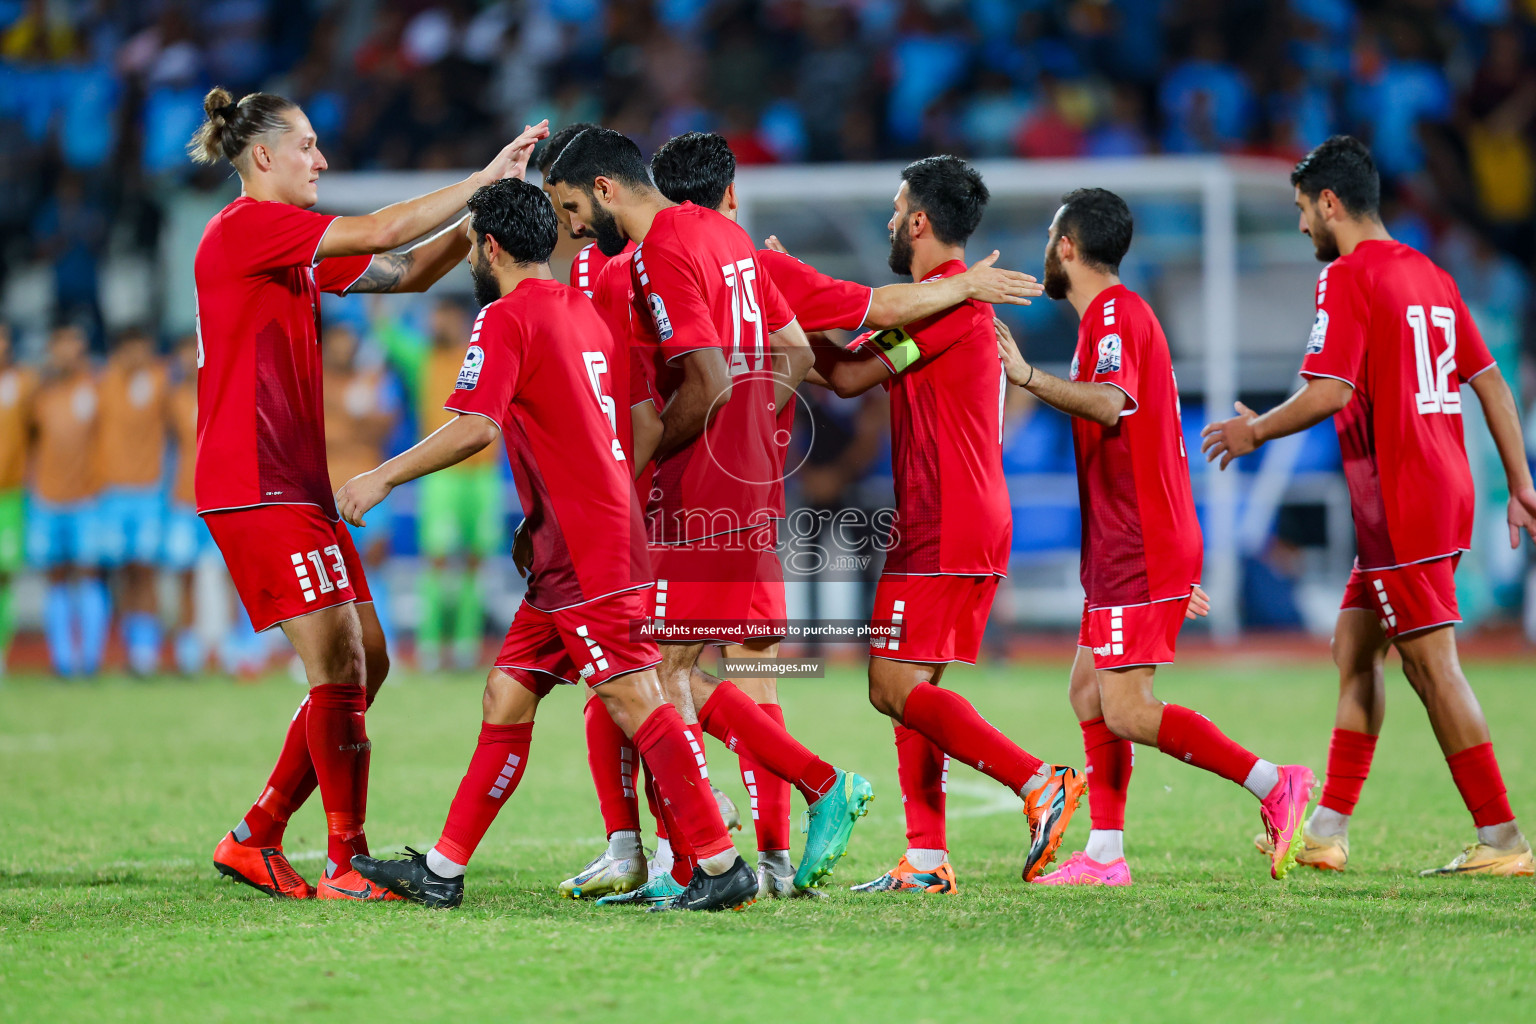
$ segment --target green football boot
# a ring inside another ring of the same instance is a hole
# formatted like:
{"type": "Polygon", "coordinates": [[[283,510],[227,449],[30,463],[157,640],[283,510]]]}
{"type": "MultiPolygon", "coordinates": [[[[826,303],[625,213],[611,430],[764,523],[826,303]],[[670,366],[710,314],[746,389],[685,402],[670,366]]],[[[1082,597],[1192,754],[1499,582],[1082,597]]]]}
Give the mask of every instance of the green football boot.
{"type": "Polygon", "coordinates": [[[870,783],[859,775],[836,769],[836,780],[832,788],[807,809],[803,830],[808,837],[799,867],[794,876],[794,886],[798,889],[809,889],[831,874],[836,863],[846,851],[855,822],[867,813],[869,803],[875,798],[870,783]]]}

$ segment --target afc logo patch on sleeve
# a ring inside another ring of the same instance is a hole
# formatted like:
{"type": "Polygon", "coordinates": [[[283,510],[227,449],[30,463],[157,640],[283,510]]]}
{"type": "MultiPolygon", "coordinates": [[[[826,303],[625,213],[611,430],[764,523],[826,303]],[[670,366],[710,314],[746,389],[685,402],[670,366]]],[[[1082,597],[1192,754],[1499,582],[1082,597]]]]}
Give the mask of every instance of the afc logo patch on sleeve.
{"type": "Polygon", "coordinates": [[[649,294],[648,301],[660,340],[664,342],[670,340],[674,333],[664,302],[660,296],[654,292],[649,294]]]}
{"type": "Polygon", "coordinates": [[[1306,354],[1313,355],[1323,353],[1329,319],[1327,310],[1319,309],[1310,333],[1306,348],[1306,354]]]}
{"type": "Polygon", "coordinates": [[[1121,369],[1122,359],[1122,348],[1121,339],[1118,334],[1113,334],[1103,337],[1098,344],[1098,356],[1095,374],[1116,373],[1121,369]]]}
{"type": "Polygon", "coordinates": [[[471,344],[468,349],[456,381],[456,390],[472,390],[477,386],[485,358],[483,350],[478,344],[471,344]]]}

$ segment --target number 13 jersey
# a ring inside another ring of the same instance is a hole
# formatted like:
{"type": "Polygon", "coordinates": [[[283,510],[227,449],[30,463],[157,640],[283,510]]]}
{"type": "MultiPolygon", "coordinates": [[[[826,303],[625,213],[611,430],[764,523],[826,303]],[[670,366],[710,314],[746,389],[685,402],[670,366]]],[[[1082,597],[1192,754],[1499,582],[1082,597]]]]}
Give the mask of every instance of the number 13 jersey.
{"type": "Polygon", "coordinates": [[[1448,556],[1470,547],[1475,494],[1464,444],[1460,387],[1495,364],[1451,277],[1420,252],[1395,241],[1370,240],[1323,268],[1317,286],[1317,313],[1300,372],[1305,377],[1334,377],[1355,387],[1351,402],[1334,417],[1356,526],[1359,568],[1387,569],[1448,556]]]}
{"type": "Polygon", "coordinates": [[[484,416],[499,426],[532,542],[533,557],[526,602],[542,611],[555,611],[653,583],[641,517],[628,462],[614,430],[618,415],[630,415],[615,402],[614,373],[621,368],[612,335],[591,302],[581,292],[554,280],[528,279],[480,311],[454,391],[443,408],[484,416]]]}

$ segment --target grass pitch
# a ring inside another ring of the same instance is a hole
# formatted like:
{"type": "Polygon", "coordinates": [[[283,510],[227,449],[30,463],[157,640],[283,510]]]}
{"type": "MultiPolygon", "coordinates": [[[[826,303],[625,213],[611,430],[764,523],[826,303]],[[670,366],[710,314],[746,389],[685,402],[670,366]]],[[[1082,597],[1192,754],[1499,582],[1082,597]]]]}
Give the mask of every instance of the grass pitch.
{"type": "MultiPolygon", "coordinates": [[[[889,726],[866,705],[860,673],[843,669],[827,680],[785,682],[780,689],[791,728],[824,756],[869,775],[878,796],[821,903],[761,903],[740,914],[651,916],[558,899],[554,886],[598,851],[602,830],[584,759],[577,694],[562,689],[545,702],[527,776],[471,865],[465,907],[445,914],[411,906],[277,902],[218,878],[209,861],[214,844],[258,792],[301,690],[280,676],[255,686],[113,679],[85,686],[12,678],[0,694],[0,1020],[432,1020],[845,1021],[1372,1019],[1509,1021],[1527,1016],[1535,993],[1536,890],[1530,880],[1419,880],[1414,870],[1449,860],[1472,831],[1417,702],[1394,669],[1387,728],[1352,833],[1355,860],[1345,876],[1299,870],[1275,884],[1249,841],[1259,828],[1255,801],[1237,787],[1141,748],[1131,793],[1127,846],[1137,885],[1127,890],[1025,888],[1017,878],[1025,827],[1015,799],[964,766],[950,774],[951,851],[963,892],[957,898],[859,897],[841,888],[882,873],[903,849],[903,824],[889,726]]],[[[383,693],[368,721],[374,748],[369,834],[375,854],[435,839],[477,733],[480,675],[425,678],[401,673],[383,693]]],[[[1237,663],[1160,672],[1160,695],[1199,709],[1265,757],[1324,767],[1335,690],[1329,665],[1237,663]]],[[[1066,663],[954,670],[947,681],[1039,756],[1080,765],[1080,736],[1065,699],[1066,663]]],[[[1468,666],[1489,715],[1516,811],[1536,815],[1529,664],[1468,666]]],[[[318,798],[294,817],[286,844],[299,870],[314,878],[324,854],[318,798]]],[[[711,740],[712,777],[746,807],[733,758],[711,740]]],[[[1083,809],[1063,850],[1079,847],[1089,825],[1083,809]]],[[[737,845],[750,856],[751,824],[737,845]]]]}

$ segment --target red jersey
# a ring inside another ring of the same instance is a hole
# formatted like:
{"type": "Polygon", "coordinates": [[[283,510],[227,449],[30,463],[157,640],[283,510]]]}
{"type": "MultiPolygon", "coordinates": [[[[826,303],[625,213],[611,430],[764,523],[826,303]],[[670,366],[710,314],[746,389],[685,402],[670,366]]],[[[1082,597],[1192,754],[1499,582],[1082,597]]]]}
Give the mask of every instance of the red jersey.
{"type": "Polygon", "coordinates": [[[790,324],[795,316],[769,277],[759,271],[754,247],[743,229],[717,212],[686,203],[659,211],[632,261],[636,328],[658,346],[654,380],[655,396],[664,406],[685,378],[681,357],[704,348],[722,352],[733,380],[731,395],[701,435],[657,461],[647,515],[652,543],[682,543],[760,526],[777,515],[773,492],[781,478],[781,465],[772,451],[775,417],[768,336],[790,324]]]}
{"type": "Polygon", "coordinates": [[[319,333],[319,292],[343,293],[363,275],[373,257],[365,255],[315,261],[320,241],[334,217],[287,204],[240,197],[210,219],[197,250],[194,264],[198,306],[198,447],[195,486],[198,513],[273,504],[312,504],[337,520],[326,460],[319,333]]]}
{"type": "Polygon", "coordinates": [[[830,277],[791,255],[769,249],[761,249],[756,252],[760,269],[771,278],[806,332],[840,329],[851,331],[861,330],[873,301],[874,288],[830,277]]]}
{"type": "MultiPolygon", "coordinates": [[[[598,274],[611,258],[604,255],[595,242],[590,242],[579,251],[572,262],[570,272],[570,285],[584,292],[589,298],[593,298],[598,274]]],[[[630,241],[619,255],[623,256],[632,253],[634,246],[630,241]]]]}
{"type": "Polygon", "coordinates": [[[533,558],[526,601],[536,609],[554,611],[653,583],[642,523],[626,457],[616,436],[618,409],[612,392],[615,343],[589,300],[557,281],[532,279],[485,307],[477,318],[456,388],[443,408],[487,417],[499,425],[532,542],[533,558]]]}
{"type": "Polygon", "coordinates": [[[1081,417],[1071,417],[1082,517],[1081,578],[1089,608],[1134,606],[1187,596],[1200,579],[1203,554],[1202,536],[1194,505],[1171,355],[1164,332],[1148,303],[1125,286],[1116,284],[1100,293],[1083,313],[1069,379],[1112,384],[1129,396],[1116,425],[1107,428],[1081,417]]]}
{"type": "MultiPolygon", "coordinates": [[[[614,339],[617,365],[612,376],[618,411],[618,435],[625,454],[632,459],[634,454],[632,409],[635,405],[653,400],[650,383],[650,366],[654,359],[654,346],[635,330],[632,279],[630,269],[634,248],[631,242],[620,255],[605,262],[593,281],[592,299],[614,339]]],[[[633,483],[642,505],[648,500],[654,464],[648,461],[633,483]]]]}
{"type": "MultiPolygon", "coordinates": [[[[876,332],[862,340],[895,374],[886,384],[891,396],[892,461],[897,511],[884,571],[889,574],[1006,576],[1012,535],[1011,506],[1002,464],[1002,405],[1006,381],[998,354],[991,305],[971,300],[904,327],[876,332]]],[[[952,276],[967,270],[962,260],[951,260],[937,267],[926,281],[952,276]]]]}
{"type": "MultiPolygon", "coordinates": [[[[757,253],[760,268],[772,279],[805,331],[816,332],[838,329],[854,331],[861,330],[873,301],[874,288],[828,276],[793,256],[772,249],[760,249],[757,253]]],[[[775,450],[781,469],[775,500],[779,516],[785,516],[782,470],[790,452],[789,444],[795,417],[795,402],[790,402],[778,412],[775,450]]]]}
{"type": "Polygon", "coordinates": [[[1357,533],[1358,565],[1365,570],[1390,568],[1451,555],[1470,546],[1475,495],[1464,443],[1460,386],[1495,364],[1451,277],[1424,255],[1399,242],[1362,241],[1353,252],[1332,262],[1319,276],[1316,317],[1300,373],[1306,377],[1326,376],[1344,380],[1355,388],[1351,402],[1334,417],[1357,533]]]}

